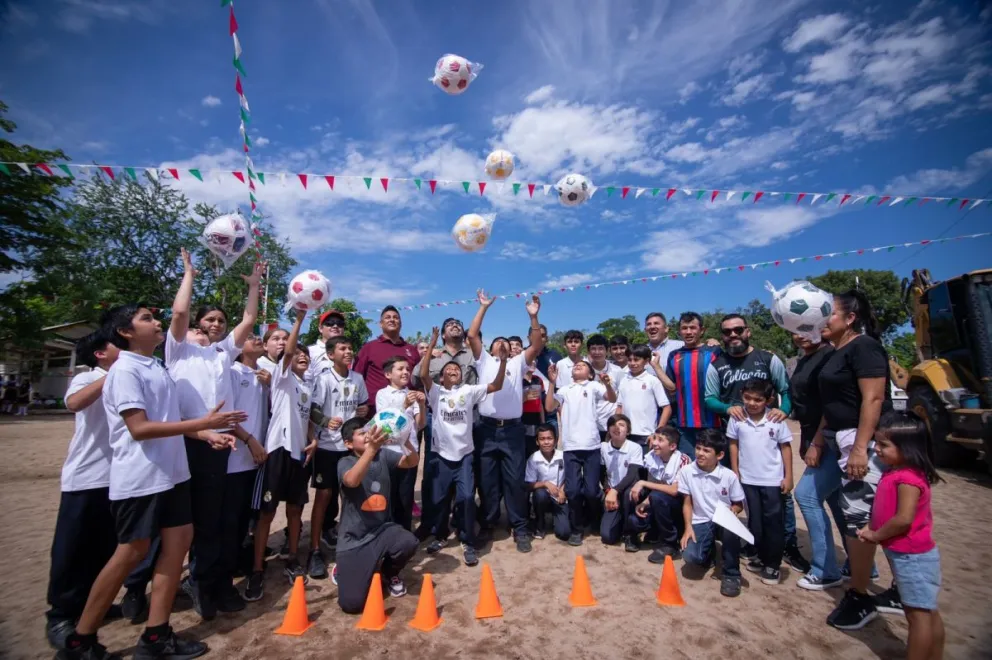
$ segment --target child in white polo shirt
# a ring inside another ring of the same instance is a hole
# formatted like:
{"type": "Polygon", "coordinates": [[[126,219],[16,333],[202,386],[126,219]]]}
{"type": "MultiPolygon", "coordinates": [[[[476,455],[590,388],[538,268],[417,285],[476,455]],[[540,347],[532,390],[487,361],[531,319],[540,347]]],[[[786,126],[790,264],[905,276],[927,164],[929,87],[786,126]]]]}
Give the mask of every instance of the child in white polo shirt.
{"type": "Polygon", "coordinates": [[[652,354],[650,348],[644,345],[637,345],[631,351],[628,365],[630,373],[618,386],[617,412],[626,415],[631,421],[630,439],[642,446],[642,450],[648,451],[647,438],[657,428],[666,426],[671,415],[671,406],[663,386],[659,379],[647,369],[652,354]]]}
{"type": "MultiPolygon", "coordinates": [[[[432,431],[432,451],[435,455],[426,468],[434,471],[431,492],[425,495],[433,500],[431,510],[435,512],[435,521],[424,521],[435,530],[435,537],[425,550],[429,554],[436,554],[446,545],[451,505],[450,489],[455,488],[455,513],[465,564],[472,567],[478,564],[475,529],[475,487],[472,456],[474,448],[472,429],[474,408],[489,394],[499,391],[504,385],[508,356],[506,347],[501,344],[498,355],[501,364],[494,380],[488,384],[466,385],[462,383],[462,368],[456,361],[450,361],[442,368],[440,385],[435,385],[430,377],[430,360],[421,360],[420,379],[426,391],[429,404],[433,412],[432,431]]],[[[439,329],[434,326],[428,350],[434,350],[439,336],[439,329]]]]}
{"type": "MultiPolygon", "coordinates": [[[[594,334],[587,339],[586,346],[588,353],[588,360],[593,369],[594,378],[606,373],[609,377],[615,392],[619,392],[619,388],[622,381],[627,375],[622,368],[607,360],[608,348],[608,340],[603,334],[594,334]]],[[[617,402],[611,402],[604,400],[599,403],[597,421],[601,442],[606,442],[608,438],[607,433],[607,423],[610,417],[617,412],[617,402]]]]}
{"type": "Polygon", "coordinates": [[[748,526],[754,538],[757,555],[746,564],[747,570],[760,574],[761,582],[771,585],[780,584],[780,568],[785,546],[783,498],[788,496],[793,486],[791,445],[792,433],[784,421],[772,422],[767,416],[770,406],[777,398],[773,383],[767,380],[751,379],[744,383],[742,397],[747,417],[743,422],[731,417],[726,432],[730,445],[730,464],[742,483],[748,506],[748,526]]]}
{"type": "Polygon", "coordinates": [[[682,555],[678,547],[682,524],[682,512],[683,498],[678,491],[678,476],[681,470],[692,462],[691,458],[678,450],[680,436],[677,428],[667,426],[659,428],[649,438],[650,451],[643,457],[648,479],[639,481],[631,488],[630,496],[636,507],[628,519],[628,531],[635,536],[651,531],[660,544],[649,556],[650,563],[663,564],[667,555],[677,559],[682,555]]]}
{"type": "Polygon", "coordinates": [[[555,426],[548,424],[540,424],[537,429],[537,439],[538,449],[528,458],[525,470],[525,482],[531,494],[531,504],[536,516],[534,535],[536,539],[543,539],[545,535],[546,516],[550,513],[553,518],[553,528],[555,536],[561,540],[567,540],[571,532],[568,508],[564,487],[564,461],[563,452],[556,448],[557,440],[555,426]]]}
{"type": "Polygon", "coordinates": [[[597,419],[598,403],[604,400],[617,401],[608,374],[601,375],[601,382],[592,381],[593,372],[590,363],[580,361],[573,366],[571,383],[555,392],[554,387],[559,375],[557,367],[549,366],[548,377],[552,385],[548,390],[545,400],[546,409],[551,413],[561,406],[560,426],[565,466],[565,488],[572,528],[568,543],[574,546],[581,545],[585,526],[594,516],[599,500],[599,487],[601,463],[600,443],[597,419]]]}
{"type": "MultiPolygon", "coordinates": [[[[409,363],[402,356],[395,356],[387,359],[383,365],[383,372],[389,383],[377,392],[375,404],[375,412],[391,409],[405,411],[415,422],[415,432],[411,439],[415,449],[419,452],[418,433],[426,425],[426,396],[421,392],[414,392],[409,389],[411,374],[409,363]]],[[[408,531],[412,531],[413,510],[417,472],[419,466],[397,468],[392,480],[391,507],[393,521],[408,531]]],[[[403,455],[403,448],[394,444],[387,444],[382,450],[403,455]]]]}
{"type": "MultiPolygon", "coordinates": [[[[630,421],[624,414],[617,414],[610,417],[607,423],[608,441],[600,445],[603,474],[602,480],[604,491],[603,513],[600,532],[602,543],[610,545],[617,543],[621,538],[630,507],[630,489],[638,480],[639,471],[643,465],[643,453],[639,444],[628,440],[630,421]]],[[[640,550],[634,536],[625,536],[624,541],[626,552],[635,552],[640,550]]]]}
{"type": "Polygon", "coordinates": [[[583,360],[581,353],[584,337],[582,332],[578,330],[570,330],[565,333],[564,342],[566,350],[566,356],[555,363],[559,375],[557,386],[561,388],[568,386],[572,381],[572,372],[575,365],[583,360]]]}
{"type": "Polygon", "coordinates": [[[742,512],[745,496],[739,480],[732,470],[719,464],[726,452],[726,440],[720,431],[715,429],[705,429],[698,432],[695,449],[696,462],[680,470],[678,478],[678,492],[684,495],[683,514],[685,529],[681,542],[684,562],[705,568],[711,565],[717,536],[722,540],[722,577],[720,593],[728,598],[740,595],[741,582],[739,562],[740,550],[740,540],[736,535],[717,526],[712,519],[720,502],[736,514],[742,512]]]}
{"type": "Polygon", "coordinates": [[[162,548],[156,563],[147,624],[137,646],[137,657],[197,657],[208,650],[203,642],[178,639],[169,625],[169,616],[193,533],[190,493],[190,476],[183,436],[199,438],[219,448],[233,446],[234,438],[209,431],[218,428],[232,428],[247,418],[241,411],[220,412],[220,404],[198,419],[181,421],[176,384],[153,354],[164,338],[161,324],[144,304],[128,304],[108,311],[104,328],[111,343],[123,350],[107,374],[102,391],[112,454],[109,483],[109,496],[114,516],[118,547],[94,582],[74,632],[68,635],[59,654],[60,658],[110,658],[110,654],[97,640],[97,630],[127,576],[148,552],[152,536],[159,535],[162,548]]]}

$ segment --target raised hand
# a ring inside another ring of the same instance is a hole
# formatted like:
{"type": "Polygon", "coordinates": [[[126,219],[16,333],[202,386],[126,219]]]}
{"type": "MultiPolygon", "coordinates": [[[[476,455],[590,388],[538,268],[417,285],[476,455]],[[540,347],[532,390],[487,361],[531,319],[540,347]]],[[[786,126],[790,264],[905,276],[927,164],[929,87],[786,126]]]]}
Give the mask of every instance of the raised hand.
{"type": "Polygon", "coordinates": [[[191,255],[185,248],[181,248],[181,256],[183,263],[184,273],[191,274],[195,276],[197,273],[192,263],[191,255]]]}
{"type": "Polygon", "coordinates": [[[261,261],[256,261],[253,267],[253,272],[249,275],[241,275],[242,279],[250,286],[258,286],[262,277],[267,269],[267,262],[261,261]]]}
{"type": "Polygon", "coordinates": [[[327,428],[330,430],[335,430],[340,429],[344,422],[343,418],[339,417],[333,417],[328,421],[327,428]]]}
{"type": "Polygon", "coordinates": [[[487,308],[491,306],[495,301],[495,297],[489,296],[482,288],[477,291],[477,298],[479,302],[482,307],[487,308]]]}
{"type": "Polygon", "coordinates": [[[610,377],[607,372],[603,372],[599,378],[603,385],[609,387],[611,383],[610,377]]]}
{"type": "Polygon", "coordinates": [[[429,350],[433,350],[436,346],[440,335],[440,331],[438,327],[434,326],[431,333],[431,337],[428,344],[429,350]]]}
{"type": "Polygon", "coordinates": [[[502,343],[501,342],[497,348],[497,356],[501,361],[507,359],[509,354],[508,348],[506,344],[502,343]]]}
{"type": "Polygon", "coordinates": [[[264,369],[259,369],[254,372],[259,383],[265,386],[269,386],[271,382],[271,374],[268,370],[264,369]]]}
{"type": "Polygon", "coordinates": [[[547,375],[548,379],[551,383],[555,383],[558,377],[558,367],[554,364],[549,364],[548,371],[547,375]]]}
{"type": "Polygon", "coordinates": [[[537,316],[539,311],[541,307],[541,303],[539,298],[537,295],[533,295],[531,300],[526,303],[526,307],[528,314],[532,317],[537,316]]]}
{"type": "Polygon", "coordinates": [[[247,420],[248,416],[245,412],[239,411],[219,412],[226,401],[222,401],[209,413],[203,418],[205,429],[221,429],[232,428],[238,424],[247,420]]]}
{"type": "Polygon", "coordinates": [[[376,451],[381,448],[381,446],[387,442],[388,436],[383,432],[381,428],[373,427],[368,432],[366,438],[366,443],[371,448],[376,451]]]}

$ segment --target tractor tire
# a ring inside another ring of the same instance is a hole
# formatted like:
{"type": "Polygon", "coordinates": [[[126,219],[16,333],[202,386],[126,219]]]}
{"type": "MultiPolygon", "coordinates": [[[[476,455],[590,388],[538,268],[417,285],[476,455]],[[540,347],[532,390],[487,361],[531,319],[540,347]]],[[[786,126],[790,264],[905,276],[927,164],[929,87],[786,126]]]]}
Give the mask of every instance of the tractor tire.
{"type": "Polygon", "coordinates": [[[931,436],[930,449],[930,457],[938,467],[954,468],[967,466],[975,457],[972,451],[955,443],[946,441],[951,431],[950,415],[940,398],[926,385],[918,385],[911,388],[908,394],[907,410],[913,412],[924,420],[931,436]]]}

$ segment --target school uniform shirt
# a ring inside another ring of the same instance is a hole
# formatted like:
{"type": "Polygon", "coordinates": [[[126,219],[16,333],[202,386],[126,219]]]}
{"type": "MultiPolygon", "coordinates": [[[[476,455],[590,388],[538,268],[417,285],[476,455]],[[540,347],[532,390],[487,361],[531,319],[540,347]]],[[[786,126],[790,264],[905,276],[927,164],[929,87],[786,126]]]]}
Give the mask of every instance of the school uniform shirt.
{"type": "Polygon", "coordinates": [[[524,482],[529,483],[548,482],[552,483],[557,487],[561,487],[564,482],[564,459],[562,450],[556,448],[550,460],[545,458],[540,449],[527,458],[524,482]]]}
{"type": "Polygon", "coordinates": [[[684,428],[719,428],[721,419],[705,406],[706,384],[707,370],[722,350],[718,347],[703,345],[692,348],[683,347],[674,351],[669,356],[665,375],[675,384],[674,398],[676,405],[674,411],[677,426],[684,428]]]}
{"type": "Polygon", "coordinates": [[[177,342],[171,332],[167,330],[165,346],[165,364],[176,385],[179,401],[181,420],[190,420],[204,417],[219,403],[223,401],[222,412],[234,410],[234,395],[230,373],[231,366],[241,352],[241,348],[237,347],[232,333],[220,341],[205,347],[187,341],[177,342]]]}
{"type": "Polygon", "coordinates": [[[267,371],[273,375],[277,367],[277,363],[271,360],[266,356],[264,355],[257,360],[258,367],[267,371]]]}
{"type": "Polygon", "coordinates": [[[712,472],[706,472],[700,469],[698,463],[694,462],[680,471],[678,477],[678,492],[692,496],[693,504],[692,525],[711,522],[716,510],[717,502],[722,502],[729,507],[734,502],[744,502],[745,496],[741,484],[734,472],[718,463],[712,472]]]}
{"type": "Polygon", "coordinates": [[[643,466],[643,450],[639,444],[626,439],[620,448],[614,446],[610,441],[600,443],[601,461],[606,470],[607,486],[614,489],[627,474],[630,465],[643,466]]]}
{"type": "Polygon", "coordinates": [[[557,389],[561,389],[572,383],[572,370],[576,362],[567,356],[555,362],[558,372],[558,377],[556,381],[556,385],[557,389]]]}
{"type": "MultiPolygon", "coordinates": [[[[407,407],[404,406],[406,397],[410,392],[409,388],[398,389],[388,384],[377,392],[375,399],[375,411],[380,412],[387,409],[391,409],[405,412],[410,418],[410,422],[415,425],[419,404],[415,403],[407,407]]],[[[403,456],[404,451],[402,445],[390,443],[383,445],[383,449],[403,456]]],[[[414,426],[410,434],[409,440],[415,451],[419,451],[419,440],[417,431],[414,426]]]]}
{"type": "Polygon", "coordinates": [[[290,364],[285,367],[279,365],[272,377],[270,388],[271,415],[266,437],[266,450],[270,453],[281,446],[294,458],[301,461],[305,459],[304,450],[308,442],[309,416],[312,400],[312,391],[310,386],[293,372],[290,364]]]}
{"type": "MultiPolygon", "coordinates": [[[[247,420],[241,423],[241,427],[260,443],[265,443],[268,418],[267,388],[259,382],[254,370],[239,362],[234,362],[230,372],[234,394],[234,408],[244,412],[249,416],[247,420]]],[[[256,465],[246,444],[238,440],[235,450],[229,453],[227,469],[228,475],[256,469],[256,465]]]]}
{"type": "Polygon", "coordinates": [[[624,414],[631,420],[630,435],[646,436],[655,432],[659,416],[659,408],[669,405],[669,400],[660,380],[645,369],[640,375],[630,375],[622,381],[619,389],[618,400],[618,405],[622,405],[624,414]]]}
{"type": "Polygon", "coordinates": [[[757,422],[748,417],[743,423],[731,417],[728,423],[726,434],[729,439],[737,440],[739,449],[738,464],[741,483],[749,485],[758,486],[779,487],[785,476],[784,465],[780,445],[792,443],[792,434],[785,422],[773,422],[768,419],[766,414],[757,422]]]}
{"type": "Polygon", "coordinates": [[[433,412],[432,421],[432,450],[448,461],[458,461],[474,451],[472,428],[473,416],[473,408],[487,396],[487,385],[462,385],[450,390],[434,384],[428,394],[428,402],[433,412]]]}
{"type": "Polygon", "coordinates": [[[561,412],[561,430],[562,448],[566,451],[589,450],[597,449],[601,445],[597,420],[598,405],[606,396],[605,386],[597,382],[585,381],[580,383],[574,382],[556,392],[554,397],[558,401],[561,412]]]}
{"type": "Polygon", "coordinates": [[[109,499],[116,501],[164,492],[189,479],[190,475],[183,437],[179,435],[139,441],[132,437],[121,415],[128,410],[144,410],[147,420],[154,422],[181,422],[177,387],[170,375],[158,360],[128,351],[121,351],[119,357],[109,371],[103,389],[103,404],[106,412],[110,444],[113,454],[110,471],[109,499]]]}
{"type": "Polygon", "coordinates": [[[818,383],[826,429],[837,431],[858,428],[862,398],[858,380],[865,378],[886,378],[882,413],[891,409],[891,393],[888,385],[889,375],[888,357],[881,343],[869,336],[858,336],[840,348],[834,350],[823,364],[818,377],[818,383]]]}
{"type": "MultiPolygon", "coordinates": [[[[525,352],[519,355],[508,359],[506,369],[503,388],[488,395],[479,405],[478,411],[481,416],[502,420],[512,420],[521,418],[523,410],[523,378],[524,372],[527,367],[525,352]]],[[[479,374],[480,383],[490,383],[494,381],[499,371],[500,360],[483,351],[476,363],[476,367],[479,374]]]]}
{"type": "MultiPolygon", "coordinates": [[[[75,427],[61,475],[61,492],[71,492],[108,487],[110,482],[110,473],[112,454],[109,439],[109,431],[106,411],[102,400],[98,399],[85,408],[75,413],[75,427]]],[[[66,399],[107,375],[107,371],[98,367],[90,371],[78,374],[72,379],[65,395],[66,399]]]]}
{"type": "Polygon", "coordinates": [[[319,341],[308,347],[308,352],[310,359],[310,364],[305,375],[305,379],[309,382],[313,383],[320,374],[332,366],[326,352],[326,344],[319,341]]]}
{"type": "Polygon", "coordinates": [[[394,356],[402,357],[408,364],[412,372],[414,368],[420,359],[416,346],[408,343],[401,336],[395,344],[383,334],[367,343],[359,350],[354,362],[354,370],[364,378],[370,398],[374,400],[379,390],[390,384],[382,368],[386,361],[394,356]]]}
{"type": "Polygon", "coordinates": [[[370,463],[364,477],[358,487],[352,488],[344,485],[343,476],[358,463],[358,456],[351,454],[340,459],[337,468],[338,478],[341,485],[342,509],[338,532],[337,553],[341,553],[359,548],[371,541],[390,525],[396,525],[391,519],[389,498],[391,491],[391,470],[397,466],[402,457],[394,453],[380,451],[370,463]]]}
{"type": "MultiPolygon", "coordinates": [[[[668,363],[669,357],[673,352],[684,347],[684,342],[681,340],[666,338],[655,347],[648,344],[653,356],[657,356],[659,364],[666,368],[668,363]]],[[[656,377],[660,377],[655,372],[653,367],[650,362],[646,366],[647,371],[656,377]]]]}
{"type": "Polygon", "coordinates": [[[662,459],[660,455],[650,451],[644,455],[644,463],[650,482],[669,485],[676,483],[678,475],[683,468],[692,463],[692,458],[675,449],[667,462],[662,459]]]}
{"type": "MultiPolygon", "coordinates": [[[[606,431],[609,418],[616,412],[618,402],[611,402],[604,398],[598,405],[597,410],[597,422],[599,431],[606,431]]],[[[609,376],[612,389],[617,392],[620,384],[625,377],[622,369],[611,362],[607,362],[605,368],[601,370],[593,369],[596,380],[599,382],[599,376],[605,373],[609,376]]]]}
{"type": "MultiPolygon", "coordinates": [[[[361,375],[349,369],[347,375],[343,377],[331,366],[315,377],[313,384],[313,401],[321,407],[322,414],[328,419],[339,417],[345,422],[356,416],[357,407],[367,403],[369,398],[364,380],[361,375]]],[[[332,430],[325,426],[318,432],[318,447],[325,450],[338,451],[346,451],[340,428],[332,430]]]]}

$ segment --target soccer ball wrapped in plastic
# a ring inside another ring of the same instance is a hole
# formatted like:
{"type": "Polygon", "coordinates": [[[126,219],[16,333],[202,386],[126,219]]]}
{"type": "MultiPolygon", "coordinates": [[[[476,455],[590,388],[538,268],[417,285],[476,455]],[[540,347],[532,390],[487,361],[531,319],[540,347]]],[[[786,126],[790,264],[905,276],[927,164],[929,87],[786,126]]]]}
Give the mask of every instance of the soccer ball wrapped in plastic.
{"type": "Polygon", "coordinates": [[[772,317],[776,324],[791,333],[796,334],[816,343],[821,342],[821,333],[826,326],[833,309],[833,295],[819,288],[807,281],[794,281],[777,291],[771,284],[766,282],[766,287],[772,294],[773,298],[771,307],[772,317]]]}
{"type": "Polygon", "coordinates": [[[491,234],[493,221],[495,220],[495,214],[485,215],[473,214],[462,215],[456,222],[452,230],[452,235],[457,245],[464,251],[473,252],[480,250],[485,246],[491,234]]]}
{"type": "Polygon", "coordinates": [[[591,182],[583,175],[575,173],[570,173],[561,178],[555,186],[561,203],[566,206],[577,206],[582,204],[587,201],[592,190],[591,182]]]}
{"type": "Polygon", "coordinates": [[[221,261],[225,268],[229,267],[243,254],[247,251],[251,244],[250,237],[250,227],[243,217],[239,213],[219,216],[208,223],[201,236],[200,241],[205,247],[221,261]]]}
{"type": "Polygon", "coordinates": [[[513,154],[505,150],[495,150],[488,155],[485,165],[485,170],[488,176],[497,180],[503,180],[509,177],[512,173],[514,169],[514,158],[513,154]]]}
{"type": "Polygon", "coordinates": [[[286,309],[309,310],[316,309],[330,301],[331,292],[331,282],[319,272],[314,270],[306,270],[296,276],[291,280],[288,289],[286,309]]]}
{"type": "Polygon", "coordinates": [[[388,444],[399,445],[405,444],[410,437],[412,431],[415,426],[414,422],[406,412],[395,409],[385,409],[376,412],[367,426],[369,430],[376,428],[381,429],[388,439],[388,444]]]}
{"type": "Polygon", "coordinates": [[[437,61],[433,77],[429,80],[443,91],[451,95],[457,95],[463,93],[477,76],[482,67],[479,63],[469,62],[466,58],[452,54],[446,54],[437,61]]]}

